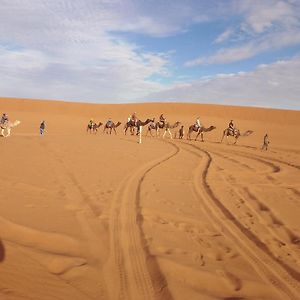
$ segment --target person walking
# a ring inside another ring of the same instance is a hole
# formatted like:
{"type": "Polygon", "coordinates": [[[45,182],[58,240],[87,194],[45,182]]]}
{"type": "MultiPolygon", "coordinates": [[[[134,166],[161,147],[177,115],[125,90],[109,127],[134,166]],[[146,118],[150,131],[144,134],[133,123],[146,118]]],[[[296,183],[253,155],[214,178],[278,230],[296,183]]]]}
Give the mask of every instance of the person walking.
{"type": "Polygon", "coordinates": [[[267,151],[268,150],[268,146],[270,142],[269,139],[268,134],[266,133],[263,140],[263,144],[261,148],[261,150],[266,150],[267,151]]]}
{"type": "Polygon", "coordinates": [[[43,136],[45,131],[45,121],[43,120],[40,125],[40,135],[43,136]]]}

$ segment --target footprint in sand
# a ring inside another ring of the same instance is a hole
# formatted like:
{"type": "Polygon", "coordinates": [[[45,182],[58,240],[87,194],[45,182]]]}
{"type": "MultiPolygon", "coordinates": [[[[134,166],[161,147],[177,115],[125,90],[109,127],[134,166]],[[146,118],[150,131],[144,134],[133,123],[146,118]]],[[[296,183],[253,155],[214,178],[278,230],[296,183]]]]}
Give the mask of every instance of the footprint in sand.
{"type": "Polygon", "coordinates": [[[220,270],[216,270],[216,273],[221,277],[224,282],[231,290],[235,291],[239,291],[242,287],[242,283],[240,279],[232,274],[232,273],[227,272],[229,271],[218,269],[220,270]]]}
{"type": "Polygon", "coordinates": [[[203,254],[199,253],[194,253],[194,261],[200,265],[201,266],[205,266],[205,263],[203,254]]]}

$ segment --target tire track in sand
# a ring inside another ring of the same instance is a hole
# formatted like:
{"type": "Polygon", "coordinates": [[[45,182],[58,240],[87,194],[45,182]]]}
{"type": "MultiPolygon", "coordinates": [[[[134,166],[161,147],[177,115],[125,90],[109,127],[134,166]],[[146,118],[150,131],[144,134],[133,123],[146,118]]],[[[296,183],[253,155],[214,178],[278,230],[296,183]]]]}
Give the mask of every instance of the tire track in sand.
{"type": "Polygon", "coordinates": [[[181,142],[194,150],[183,148],[183,149],[197,156],[202,158],[194,179],[194,186],[197,193],[203,200],[204,207],[207,213],[218,227],[222,230],[229,239],[239,248],[240,252],[260,275],[268,281],[286,299],[299,299],[300,291],[300,287],[299,283],[300,275],[297,271],[290,269],[289,267],[278,261],[265,245],[254,234],[241,224],[222,202],[214,193],[208,181],[208,173],[213,161],[212,157],[208,151],[201,149],[197,146],[181,142]]]}
{"type": "Polygon", "coordinates": [[[175,145],[171,145],[174,149],[166,155],[160,158],[147,163],[140,168],[135,172],[126,177],[120,184],[114,195],[110,217],[110,258],[106,268],[106,273],[111,276],[107,281],[109,286],[111,299],[170,299],[172,298],[167,288],[167,285],[164,277],[160,271],[156,261],[150,254],[147,248],[146,243],[142,229],[142,218],[140,210],[141,192],[142,185],[147,174],[156,167],[162,164],[178,154],[181,149],[175,145]]]}
{"type": "MultiPolygon", "coordinates": [[[[252,225],[256,224],[263,227],[261,233],[260,238],[266,245],[267,243],[269,249],[275,247],[279,251],[276,255],[277,259],[290,266],[291,269],[297,270],[299,267],[299,259],[300,257],[297,250],[299,242],[299,236],[286,226],[282,220],[272,212],[272,208],[265,204],[263,200],[256,196],[251,190],[251,185],[249,186],[238,182],[238,178],[230,172],[222,175],[224,181],[239,202],[235,205],[249,217],[247,224],[242,220],[243,225],[253,232],[258,229],[252,230],[252,225]],[[258,221],[258,223],[252,221],[254,220],[258,221]]],[[[225,161],[230,161],[241,167],[244,167],[244,163],[235,158],[234,160],[217,152],[209,150],[210,154],[216,155],[225,161]]],[[[269,180],[270,176],[266,176],[266,180],[270,181],[270,185],[280,186],[283,184],[277,180],[275,185],[274,180],[269,180]]],[[[254,168],[251,169],[245,168],[245,172],[253,173],[252,176],[257,176],[254,168]]],[[[281,170],[286,171],[281,167],[280,165],[281,170]]],[[[238,154],[237,156],[242,156],[238,154]]]]}

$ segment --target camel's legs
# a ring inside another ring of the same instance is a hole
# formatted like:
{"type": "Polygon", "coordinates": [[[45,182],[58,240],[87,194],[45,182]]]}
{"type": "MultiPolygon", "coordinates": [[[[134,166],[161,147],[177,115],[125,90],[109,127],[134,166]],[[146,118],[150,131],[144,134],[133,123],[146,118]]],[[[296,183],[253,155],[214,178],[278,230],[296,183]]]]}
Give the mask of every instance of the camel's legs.
{"type": "Polygon", "coordinates": [[[116,130],[117,129],[113,128],[115,135],[117,134],[116,131],[116,130]]]}
{"type": "Polygon", "coordinates": [[[187,140],[190,140],[190,136],[191,134],[190,129],[187,134],[187,140]]]}
{"type": "Polygon", "coordinates": [[[203,132],[198,132],[197,137],[196,135],[195,142],[200,134],[201,137],[201,141],[204,142],[203,136],[203,132]]]}
{"type": "Polygon", "coordinates": [[[142,126],[140,126],[139,129],[139,144],[143,143],[142,142],[142,126]]]}
{"type": "Polygon", "coordinates": [[[157,128],[156,131],[156,137],[160,136],[159,135],[159,128],[157,128]]]}
{"type": "Polygon", "coordinates": [[[221,143],[222,143],[225,135],[223,132],[223,135],[221,139],[221,143]]]}
{"type": "Polygon", "coordinates": [[[146,135],[147,136],[149,132],[152,138],[153,137],[155,136],[152,134],[152,128],[149,127],[147,132],[146,135]]]}
{"type": "Polygon", "coordinates": [[[5,136],[3,132],[3,135],[5,137],[9,137],[11,132],[11,129],[10,128],[6,128],[7,133],[5,136]]]}
{"type": "Polygon", "coordinates": [[[164,138],[167,132],[168,132],[171,139],[172,139],[172,135],[170,129],[166,129],[163,135],[163,139],[164,138]]]}

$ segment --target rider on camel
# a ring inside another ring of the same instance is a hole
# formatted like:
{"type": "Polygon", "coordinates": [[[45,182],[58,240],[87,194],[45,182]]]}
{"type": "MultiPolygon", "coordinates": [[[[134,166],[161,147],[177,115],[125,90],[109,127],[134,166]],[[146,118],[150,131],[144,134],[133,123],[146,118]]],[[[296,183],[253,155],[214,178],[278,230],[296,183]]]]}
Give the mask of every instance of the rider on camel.
{"type": "Polygon", "coordinates": [[[0,124],[2,125],[6,124],[9,120],[7,114],[5,113],[4,112],[1,118],[0,124]]]}
{"type": "Polygon", "coordinates": [[[160,121],[164,126],[166,122],[166,119],[162,113],[159,118],[160,121]]]}
{"type": "Polygon", "coordinates": [[[233,120],[231,120],[228,126],[229,132],[230,130],[233,134],[234,132],[234,125],[233,120]]]}
{"type": "Polygon", "coordinates": [[[134,125],[136,126],[138,119],[135,111],[131,116],[130,118],[133,123],[134,121],[134,125]]]}
{"type": "Polygon", "coordinates": [[[108,126],[108,127],[112,125],[113,121],[112,122],[112,118],[109,118],[107,121],[106,125],[108,126]]]}
{"type": "Polygon", "coordinates": [[[94,123],[93,119],[91,118],[89,122],[90,127],[93,127],[94,123]]]}
{"type": "Polygon", "coordinates": [[[194,124],[197,129],[197,130],[201,127],[200,118],[201,117],[197,117],[195,124],[194,124]]]}

